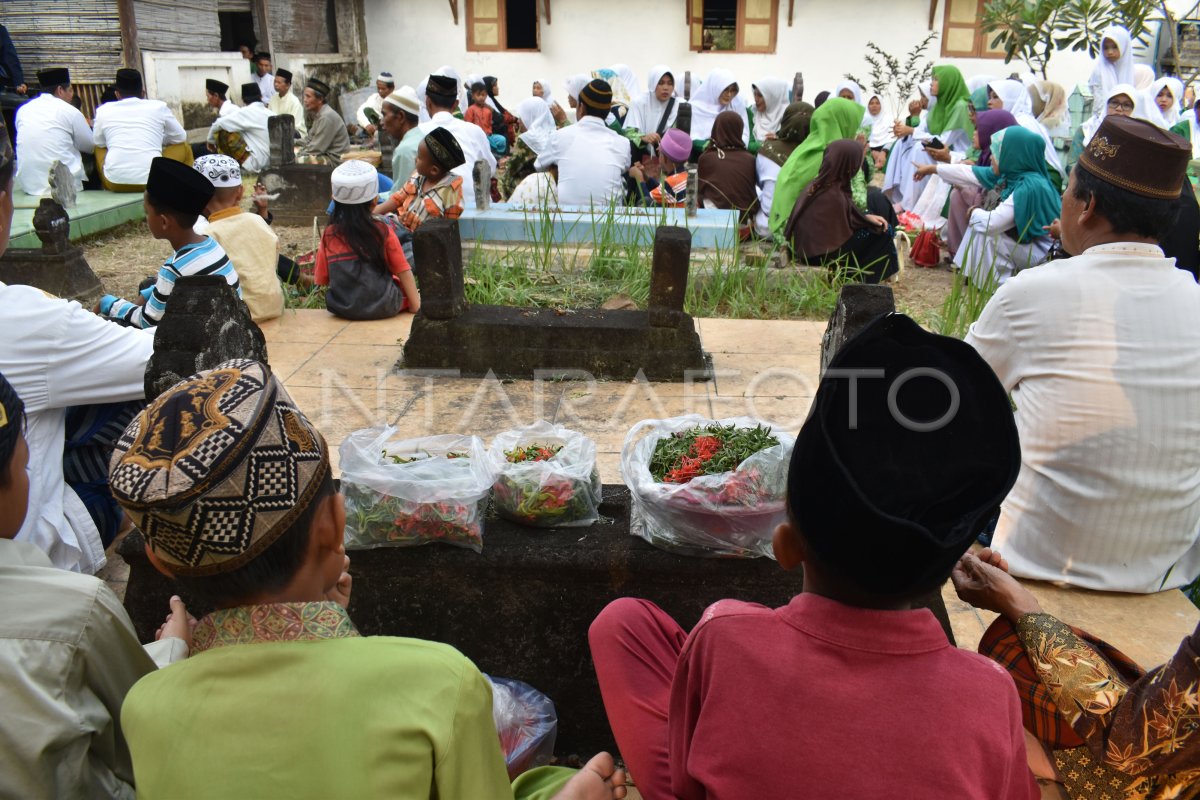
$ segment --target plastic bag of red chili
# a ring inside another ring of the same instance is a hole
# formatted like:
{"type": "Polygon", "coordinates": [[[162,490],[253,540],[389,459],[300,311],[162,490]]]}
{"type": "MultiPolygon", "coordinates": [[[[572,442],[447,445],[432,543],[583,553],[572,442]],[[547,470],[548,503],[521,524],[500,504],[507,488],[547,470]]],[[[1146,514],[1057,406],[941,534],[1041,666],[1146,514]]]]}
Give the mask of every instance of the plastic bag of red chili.
{"type": "Polygon", "coordinates": [[[397,438],[395,427],[364,429],[350,434],[339,448],[346,513],[345,543],[348,550],[390,546],[411,546],[439,542],[481,551],[484,514],[494,475],[488,463],[483,442],[476,436],[444,435],[405,440],[397,438]]]}
{"type": "Polygon", "coordinates": [[[493,490],[493,507],[499,516],[521,524],[536,527],[576,527],[594,524],[599,518],[598,507],[601,501],[601,482],[596,466],[596,450],[594,442],[582,434],[542,420],[531,425],[497,435],[488,452],[492,468],[497,475],[493,490]]]}
{"type": "Polygon", "coordinates": [[[694,414],[670,419],[640,421],[629,431],[621,454],[621,475],[632,493],[631,532],[660,548],[689,555],[751,557],[772,556],[771,541],[775,527],[785,519],[786,478],[795,437],[774,431],[763,422],[744,417],[713,421],[694,414]]]}

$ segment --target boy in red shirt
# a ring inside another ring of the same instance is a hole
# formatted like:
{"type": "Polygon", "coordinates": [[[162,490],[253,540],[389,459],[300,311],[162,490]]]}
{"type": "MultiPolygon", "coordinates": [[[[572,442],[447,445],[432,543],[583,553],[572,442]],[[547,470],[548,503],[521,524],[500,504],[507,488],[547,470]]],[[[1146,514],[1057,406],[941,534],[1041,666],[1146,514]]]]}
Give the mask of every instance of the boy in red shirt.
{"type": "Polygon", "coordinates": [[[473,103],[464,111],[464,119],[469,122],[483,129],[484,133],[490,137],[493,132],[493,111],[487,104],[488,95],[486,86],[482,83],[475,83],[470,88],[473,103]]]}
{"type": "Polygon", "coordinates": [[[724,599],[709,608],[690,634],[650,602],[625,597],[609,605],[590,627],[590,644],[608,717],[623,757],[646,800],[718,798],[954,798],[958,800],[1034,800],[1041,795],[1027,764],[1020,705],[1013,682],[995,663],[951,645],[933,614],[914,602],[938,589],[1014,484],[1019,467],[1018,437],[1006,393],[986,363],[965,343],[926,332],[905,316],[894,314],[879,318],[843,347],[830,364],[793,452],[788,478],[789,520],[774,531],[774,554],[783,569],[803,568],[803,592],[781,609],[724,599]]]}

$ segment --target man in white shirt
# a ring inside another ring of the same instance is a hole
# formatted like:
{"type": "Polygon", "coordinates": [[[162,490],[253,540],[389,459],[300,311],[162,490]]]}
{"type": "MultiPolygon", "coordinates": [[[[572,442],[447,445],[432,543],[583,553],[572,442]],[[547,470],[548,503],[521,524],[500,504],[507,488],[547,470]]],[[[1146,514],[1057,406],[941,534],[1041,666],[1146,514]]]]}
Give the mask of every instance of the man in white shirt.
{"type": "Polygon", "coordinates": [[[631,164],[630,144],[627,139],[606,126],[604,121],[612,106],[611,86],[605,81],[597,79],[590,82],[581,90],[576,111],[577,123],[557,130],[550,136],[548,148],[536,158],[535,168],[540,171],[557,167],[558,203],[563,206],[604,206],[623,203],[625,191],[624,176],[631,164]]]}
{"type": "Polygon", "coordinates": [[[275,93],[268,103],[268,108],[274,113],[291,115],[294,119],[294,130],[302,139],[307,133],[304,109],[299,98],[292,91],[293,74],[288,70],[280,68],[275,71],[273,82],[275,93]]]}
{"type": "MultiPolygon", "coordinates": [[[[72,407],[144,399],[144,372],[153,348],[153,332],[117,326],[82,308],[78,303],[51,298],[33,287],[0,283],[0,303],[7,309],[0,317],[0,370],[24,402],[26,418],[24,435],[29,449],[29,512],[14,539],[37,546],[57,568],[92,574],[106,562],[100,534],[84,503],[65,482],[63,466],[67,411],[72,407]]],[[[7,248],[12,212],[13,165],[6,131],[0,125],[0,256],[7,248]]]]}
{"type": "Polygon", "coordinates": [[[119,101],[102,104],[96,111],[94,130],[97,166],[106,190],[118,192],[140,192],[144,190],[151,163],[155,157],[163,156],[189,165],[193,163],[192,153],[186,142],[186,133],[164,102],[143,98],[142,75],[134,69],[122,69],[117,71],[115,91],[119,101]]]}
{"type": "Polygon", "coordinates": [[[274,114],[263,104],[257,83],[246,83],[241,88],[243,106],[227,116],[219,117],[211,126],[208,139],[209,149],[234,158],[247,171],[255,173],[263,171],[270,164],[270,151],[268,127],[268,119],[274,114]]]}
{"type": "Polygon", "coordinates": [[[374,113],[378,121],[382,115],[383,100],[395,91],[395,80],[391,73],[384,71],[379,74],[376,79],[376,93],[367,98],[365,102],[357,109],[356,120],[359,126],[370,136],[374,136],[378,127],[376,123],[371,121],[366,112],[370,108],[374,113]]]}
{"type": "Polygon", "coordinates": [[[218,116],[223,117],[236,112],[238,106],[228,99],[227,95],[229,86],[223,82],[213,79],[206,79],[206,101],[210,107],[218,109],[218,116]]]}
{"type": "Polygon", "coordinates": [[[1073,170],[1062,202],[1061,237],[1066,250],[1082,255],[1025,270],[999,288],[966,338],[988,362],[1014,398],[1023,460],[1017,483],[1003,503],[993,542],[1019,577],[1063,581],[1091,589],[1147,593],[1189,584],[1200,571],[1200,286],[1156,245],[1175,220],[1171,204],[1179,195],[1191,152],[1188,142],[1141,120],[1109,115],[1073,170]]]}
{"type": "Polygon", "coordinates": [[[259,52],[254,55],[255,82],[258,86],[264,102],[269,102],[275,94],[274,79],[272,72],[272,62],[271,55],[266,52],[259,52]]]}
{"type": "Polygon", "coordinates": [[[425,103],[431,120],[419,126],[423,135],[439,127],[447,129],[459,143],[466,159],[465,163],[451,171],[463,179],[463,208],[475,208],[475,192],[473,174],[475,162],[481,160],[487,162],[490,168],[489,177],[495,173],[496,161],[486,135],[480,127],[455,117],[451,113],[458,100],[458,82],[456,78],[435,74],[427,79],[425,103]]]}
{"type": "Polygon", "coordinates": [[[94,150],[93,134],[81,112],[72,105],[74,93],[67,68],[52,68],[38,72],[38,79],[43,91],[41,95],[19,107],[16,112],[16,124],[18,144],[16,181],[19,188],[33,197],[50,194],[48,175],[53,162],[57,161],[66,166],[75,179],[75,191],[82,191],[85,175],[80,152],[90,153],[94,150]]]}

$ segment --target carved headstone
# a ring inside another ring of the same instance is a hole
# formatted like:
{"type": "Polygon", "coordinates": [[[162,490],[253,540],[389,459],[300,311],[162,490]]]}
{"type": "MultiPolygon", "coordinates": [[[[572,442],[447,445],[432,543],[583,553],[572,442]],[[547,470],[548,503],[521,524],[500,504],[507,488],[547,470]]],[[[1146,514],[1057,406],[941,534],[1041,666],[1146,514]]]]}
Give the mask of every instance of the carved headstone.
{"type": "Polygon", "coordinates": [[[691,235],[687,228],[680,226],[659,226],[655,232],[649,301],[649,325],[656,327],[674,327],[678,325],[683,314],[690,262],[691,235]]]}
{"type": "Polygon", "coordinates": [[[689,164],[687,171],[687,178],[685,200],[686,215],[693,218],[697,215],[698,193],[698,171],[697,166],[693,164],[689,164]]]}
{"type": "Polygon", "coordinates": [[[491,200],[491,170],[487,162],[481,159],[476,161],[473,167],[473,176],[475,199],[476,210],[485,211],[490,208],[491,200]]]}
{"type": "Polygon", "coordinates": [[[690,69],[684,72],[683,89],[683,98],[686,102],[690,100],[691,88],[691,74],[690,69]]]}
{"type": "Polygon", "coordinates": [[[230,359],[243,358],[268,363],[266,343],[262,332],[253,321],[245,304],[220,275],[182,277],[177,280],[165,312],[155,332],[154,351],[146,368],[144,388],[148,399],[155,398],[176,383],[200,371],[213,368],[230,359]]]}
{"type": "Polygon", "coordinates": [[[414,259],[413,265],[422,296],[420,313],[430,319],[447,320],[460,316],[466,308],[461,239],[457,222],[443,219],[429,219],[416,229],[413,237],[414,259]]]}
{"type": "Polygon", "coordinates": [[[77,301],[89,308],[102,296],[103,290],[101,283],[88,264],[81,248],[73,245],[69,242],[70,219],[62,205],[50,198],[42,198],[33,216],[34,231],[42,243],[42,248],[9,248],[0,259],[0,281],[10,284],[30,285],[57,297],[77,301]]]}
{"type": "Polygon", "coordinates": [[[391,178],[398,183],[406,180],[408,176],[399,177],[392,174],[393,158],[395,148],[398,143],[398,140],[389,135],[381,126],[376,132],[377,140],[380,146],[381,160],[379,171],[391,178]]]}
{"type": "Polygon", "coordinates": [[[48,176],[52,199],[65,209],[75,208],[77,195],[75,177],[65,165],[56,160],[52,163],[48,176]]]}
{"type": "Polygon", "coordinates": [[[268,130],[270,145],[270,166],[279,167],[292,164],[295,160],[295,119],[291,114],[276,115],[268,118],[268,130]]]}
{"type": "Polygon", "coordinates": [[[821,356],[821,373],[824,373],[829,363],[845,342],[852,338],[878,317],[895,311],[894,295],[890,287],[880,285],[860,284],[850,284],[842,287],[839,298],[822,339],[821,356]]]}
{"type": "Polygon", "coordinates": [[[685,101],[679,104],[674,126],[686,133],[690,134],[691,130],[692,114],[692,107],[690,103],[685,101]]]}
{"type": "Polygon", "coordinates": [[[804,80],[801,72],[796,72],[794,77],[792,91],[792,103],[802,102],[804,90],[804,80]]]}

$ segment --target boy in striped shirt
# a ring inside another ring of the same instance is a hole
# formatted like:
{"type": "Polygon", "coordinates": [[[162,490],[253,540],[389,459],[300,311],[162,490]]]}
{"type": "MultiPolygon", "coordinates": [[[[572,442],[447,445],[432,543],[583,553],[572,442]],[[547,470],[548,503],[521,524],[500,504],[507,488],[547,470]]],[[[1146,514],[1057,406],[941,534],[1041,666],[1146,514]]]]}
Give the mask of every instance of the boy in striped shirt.
{"type": "Polygon", "coordinates": [[[106,294],[100,301],[98,311],[103,316],[139,329],[156,326],[162,317],[176,280],[181,277],[200,275],[221,275],[240,297],[241,291],[235,267],[219,244],[210,237],[197,234],[192,230],[198,216],[212,197],[215,188],[209,180],[189,166],[164,158],[154,158],[148,178],[144,198],[147,221],[154,238],[167,240],[175,251],[160,269],[154,286],[144,292],[137,302],[131,302],[106,294]]]}

